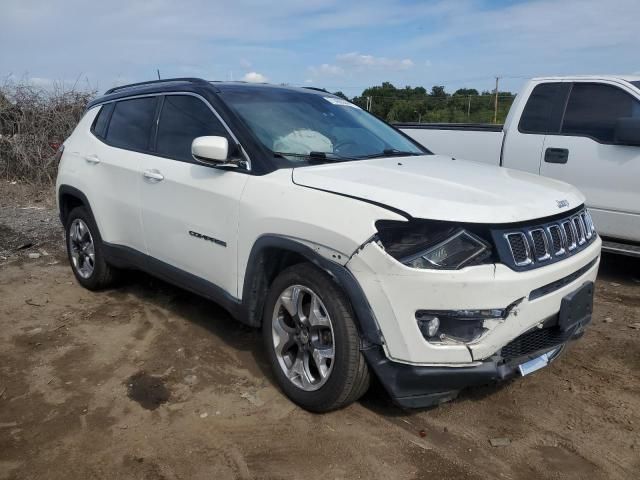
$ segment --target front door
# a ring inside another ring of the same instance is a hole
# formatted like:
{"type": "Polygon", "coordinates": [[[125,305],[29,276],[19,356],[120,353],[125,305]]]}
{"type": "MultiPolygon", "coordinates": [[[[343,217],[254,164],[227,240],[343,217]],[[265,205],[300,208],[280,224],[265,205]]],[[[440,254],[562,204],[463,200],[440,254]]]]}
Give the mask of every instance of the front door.
{"type": "Polygon", "coordinates": [[[237,293],[237,240],[239,200],[248,177],[246,173],[215,168],[198,163],[191,157],[191,143],[195,137],[211,135],[230,136],[207,103],[195,95],[164,95],[158,122],[154,156],[145,157],[142,161],[140,174],[142,178],[140,194],[142,219],[148,254],[161,261],[213,283],[235,297],[237,293]]]}
{"type": "Polygon", "coordinates": [[[559,134],[546,135],[540,174],[573,184],[584,194],[600,235],[629,240],[640,240],[640,147],[616,144],[615,134],[616,124],[619,118],[640,118],[640,101],[632,95],[632,91],[614,83],[608,84],[584,82],[575,82],[571,89],[559,134]]]}

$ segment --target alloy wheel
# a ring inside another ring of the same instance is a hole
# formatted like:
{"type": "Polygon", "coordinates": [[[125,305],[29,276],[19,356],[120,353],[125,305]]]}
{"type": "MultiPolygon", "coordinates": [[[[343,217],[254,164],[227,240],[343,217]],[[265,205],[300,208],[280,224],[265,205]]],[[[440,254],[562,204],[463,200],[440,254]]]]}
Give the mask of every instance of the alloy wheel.
{"type": "Polygon", "coordinates": [[[280,295],[274,309],[272,321],[272,338],[276,356],[279,365],[286,377],[297,387],[305,391],[315,391],[324,385],[329,378],[334,364],[335,348],[333,326],[327,310],[319,296],[309,288],[301,285],[292,285],[285,289],[280,295]]]}

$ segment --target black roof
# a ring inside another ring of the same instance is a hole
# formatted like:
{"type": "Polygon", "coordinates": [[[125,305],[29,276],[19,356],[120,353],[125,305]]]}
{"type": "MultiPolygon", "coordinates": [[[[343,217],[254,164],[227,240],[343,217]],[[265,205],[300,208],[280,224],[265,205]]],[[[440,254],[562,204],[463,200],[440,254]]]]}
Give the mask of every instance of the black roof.
{"type": "Polygon", "coordinates": [[[88,104],[87,108],[109,101],[136,95],[142,95],[176,91],[177,90],[198,93],[218,93],[226,91],[234,91],[252,89],[276,89],[302,91],[312,94],[332,95],[331,93],[319,88],[305,87],[293,87],[285,85],[277,85],[262,83],[252,83],[237,81],[210,81],[199,78],[188,78],[174,78],[135,83],[112,88],[108,90],[101,96],[93,100],[88,104]]]}

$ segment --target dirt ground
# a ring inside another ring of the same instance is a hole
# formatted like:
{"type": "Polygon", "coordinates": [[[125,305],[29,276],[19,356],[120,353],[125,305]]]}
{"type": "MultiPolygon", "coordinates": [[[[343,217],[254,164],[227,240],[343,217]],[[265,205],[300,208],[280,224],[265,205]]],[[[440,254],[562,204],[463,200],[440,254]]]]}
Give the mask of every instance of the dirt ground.
{"type": "Polygon", "coordinates": [[[0,479],[315,479],[388,479],[441,478],[464,479],[640,479],[640,261],[604,255],[597,287],[594,320],[586,335],[548,368],[502,386],[477,388],[463,393],[458,400],[431,410],[404,411],[393,406],[379,387],[371,390],[362,401],[335,413],[312,415],[290,403],[276,388],[262,351],[259,332],[238,325],[219,306],[139,273],[131,273],[120,288],[95,294],[77,286],[64,255],[61,230],[48,193],[1,181],[0,192],[0,479]],[[504,439],[508,445],[492,447],[491,439],[504,439]]]}

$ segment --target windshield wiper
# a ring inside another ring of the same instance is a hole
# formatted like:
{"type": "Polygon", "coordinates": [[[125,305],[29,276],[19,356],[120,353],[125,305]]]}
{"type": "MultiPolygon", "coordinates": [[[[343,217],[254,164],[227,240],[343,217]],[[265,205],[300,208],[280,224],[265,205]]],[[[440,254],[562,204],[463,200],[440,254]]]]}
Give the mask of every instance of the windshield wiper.
{"type": "Polygon", "coordinates": [[[342,156],[329,152],[312,151],[307,154],[298,153],[282,152],[276,151],[273,152],[275,156],[284,157],[290,156],[288,157],[304,158],[308,159],[312,161],[334,161],[336,162],[349,160],[353,160],[356,158],[350,157],[342,156]]]}
{"type": "Polygon", "coordinates": [[[362,156],[357,158],[366,159],[386,157],[407,156],[420,156],[425,154],[420,152],[404,151],[399,150],[395,149],[384,149],[383,151],[378,153],[362,156]]]}

